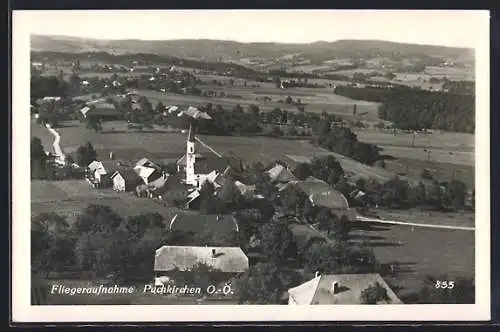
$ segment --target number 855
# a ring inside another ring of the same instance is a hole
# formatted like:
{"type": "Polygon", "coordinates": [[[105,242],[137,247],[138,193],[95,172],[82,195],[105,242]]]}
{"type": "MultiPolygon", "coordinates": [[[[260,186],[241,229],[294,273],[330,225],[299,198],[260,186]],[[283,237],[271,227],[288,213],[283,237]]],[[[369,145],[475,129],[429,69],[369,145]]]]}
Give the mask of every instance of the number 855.
{"type": "Polygon", "coordinates": [[[453,289],[455,285],[455,282],[453,281],[443,281],[437,280],[435,284],[435,288],[438,289],[453,289]]]}

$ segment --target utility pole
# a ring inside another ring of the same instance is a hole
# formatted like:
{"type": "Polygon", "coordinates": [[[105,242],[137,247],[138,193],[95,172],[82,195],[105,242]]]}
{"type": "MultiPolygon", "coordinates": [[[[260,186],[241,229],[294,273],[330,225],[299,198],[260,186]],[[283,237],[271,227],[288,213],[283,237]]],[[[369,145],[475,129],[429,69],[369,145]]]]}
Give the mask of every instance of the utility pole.
{"type": "Polygon", "coordinates": [[[424,149],[423,151],[427,153],[427,163],[430,163],[430,156],[432,151],[428,149],[424,149]]]}
{"type": "MultiPolygon", "coordinates": [[[[455,169],[456,171],[454,160],[453,160],[452,161],[452,180],[455,180],[455,169]]],[[[453,152],[450,151],[449,154],[452,158],[453,159],[453,158],[454,156],[453,152]]]]}

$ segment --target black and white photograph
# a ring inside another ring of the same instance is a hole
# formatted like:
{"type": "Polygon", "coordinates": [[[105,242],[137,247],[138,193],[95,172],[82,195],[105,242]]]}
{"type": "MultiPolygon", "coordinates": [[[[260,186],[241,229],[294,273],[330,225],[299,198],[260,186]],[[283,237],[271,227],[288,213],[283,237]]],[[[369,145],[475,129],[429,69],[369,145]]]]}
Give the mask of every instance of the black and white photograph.
{"type": "Polygon", "coordinates": [[[12,60],[13,319],[42,321],[125,320],[171,321],[298,320],[395,320],[488,319],[490,306],[489,199],[489,11],[391,10],[46,10],[13,11],[12,60]]]}

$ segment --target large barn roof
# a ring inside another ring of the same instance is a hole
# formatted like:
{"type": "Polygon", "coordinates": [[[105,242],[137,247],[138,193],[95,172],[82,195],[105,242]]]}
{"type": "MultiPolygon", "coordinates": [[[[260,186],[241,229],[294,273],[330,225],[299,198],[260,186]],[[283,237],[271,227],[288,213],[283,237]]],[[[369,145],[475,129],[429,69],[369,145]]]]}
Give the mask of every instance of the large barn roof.
{"type": "Polygon", "coordinates": [[[156,250],[154,271],[171,271],[177,268],[181,271],[187,271],[199,264],[205,264],[220,271],[230,273],[237,273],[246,271],[249,265],[248,258],[244,253],[240,247],[203,247],[181,246],[164,246],[156,250]]]}
{"type": "Polygon", "coordinates": [[[177,213],[172,219],[168,228],[173,231],[180,231],[188,233],[203,233],[207,231],[211,231],[218,234],[229,234],[234,231],[238,232],[239,230],[238,224],[235,218],[231,215],[224,215],[220,216],[216,215],[212,215],[185,213],[177,213]]]}

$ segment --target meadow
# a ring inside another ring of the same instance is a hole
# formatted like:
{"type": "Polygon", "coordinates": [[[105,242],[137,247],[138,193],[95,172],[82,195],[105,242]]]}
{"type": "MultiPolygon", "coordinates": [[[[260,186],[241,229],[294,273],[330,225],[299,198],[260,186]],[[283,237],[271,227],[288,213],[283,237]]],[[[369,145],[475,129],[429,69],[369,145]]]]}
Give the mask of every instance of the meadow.
{"type": "Polygon", "coordinates": [[[373,224],[364,222],[355,227],[350,237],[359,240],[364,239],[372,247],[377,258],[383,263],[398,262],[399,267],[397,275],[385,277],[400,298],[418,292],[426,276],[438,276],[444,274],[449,275],[451,280],[458,277],[474,278],[475,262],[474,248],[475,243],[473,231],[437,229],[404,226],[373,224]]]}
{"type": "Polygon", "coordinates": [[[43,213],[49,213],[54,212],[66,216],[69,223],[73,223],[78,215],[90,204],[107,205],[123,217],[135,215],[145,211],[153,213],[160,213],[167,222],[180,210],[174,207],[166,207],[152,200],[143,198],[139,198],[131,193],[119,193],[115,192],[111,189],[93,189],[83,180],[43,181],[31,180],[31,215],[34,216],[43,213]]]}

